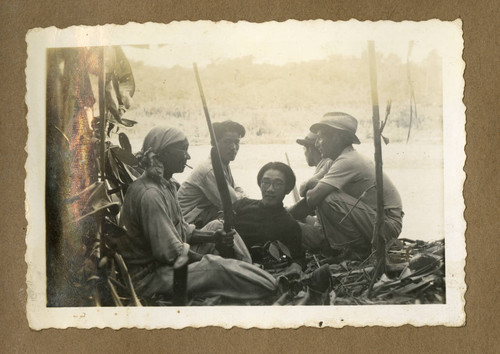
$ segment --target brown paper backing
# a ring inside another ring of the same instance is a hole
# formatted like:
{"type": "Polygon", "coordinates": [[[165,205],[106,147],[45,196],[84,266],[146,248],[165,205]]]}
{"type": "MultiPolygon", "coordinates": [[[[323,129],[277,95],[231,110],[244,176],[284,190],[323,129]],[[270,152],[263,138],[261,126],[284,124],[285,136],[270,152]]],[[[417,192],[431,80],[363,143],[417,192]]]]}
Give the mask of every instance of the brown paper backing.
{"type": "Polygon", "coordinates": [[[147,1],[14,1],[1,1],[0,42],[2,46],[0,53],[2,92],[0,96],[0,176],[1,180],[0,207],[0,231],[2,247],[0,262],[2,271],[0,326],[2,352],[202,352],[356,352],[360,351],[379,352],[491,352],[500,346],[500,321],[496,318],[499,312],[500,274],[498,270],[500,217],[498,205],[500,188],[497,178],[500,174],[499,148],[500,124],[500,98],[498,30],[500,7],[499,1],[368,1],[326,1],[280,0],[267,3],[254,1],[147,1]],[[296,330],[253,330],[212,328],[175,330],[100,329],[84,330],[75,329],[34,331],[29,329],[25,313],[26,297],[25,231],[27,224],[24,215],[25,146],[27,135],[25,96],[26,33],[29,28],[55,26],[62,28],[74,25],[124,24],[130,21],[166,23],[175,20],[246,20],[254,22],[315,19],[350,20],[425,20],[435,18],[446,20],[463,19],[466,71],[465,103],[467,107],[467,178],[464,188],[468,228],[466,233],[467,251],[466,281],[468,286],[466,297],[467,325],[461,328],[432,327],[368,328],[319,329],[303,328],[296,330]]]}

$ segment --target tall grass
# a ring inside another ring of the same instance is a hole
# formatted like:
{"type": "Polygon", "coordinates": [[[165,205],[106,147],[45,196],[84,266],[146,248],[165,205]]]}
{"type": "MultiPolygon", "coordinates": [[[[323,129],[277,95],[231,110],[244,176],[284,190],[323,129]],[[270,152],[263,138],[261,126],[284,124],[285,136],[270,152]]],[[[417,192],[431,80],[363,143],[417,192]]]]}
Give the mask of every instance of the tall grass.
{"type": "MultiPolygon", "coordinates": [[[[333,56],[325,60],[275,66],[268,64],[254,64],[251,57],[222,61],[199,68],[212,120],[219,121],[230,119],[242,123],[248,131],[244,141],[248,143],[291,143],[299,136],[305,135],[310,125],[320,120],[323,114],[330,111],[344,111],[356,117],[359,121],[358,136],[362,140],[371,138],[372,131],[371,122],[372,111],[366,58],[333,56]]],[[[133,106],[127,113],[127,118],[138,121],[139,125],[127,131],[135,138],[143,137],[154,125],[168,125],[177,127],[185,132],[193,144],[207,144],[209,139],[198,91],[192,71],[178,66],[171,68],[148,67],[140,62],[131,62],[136,82],[136,92],[133,106]]],[[[442,83],[440,58],[432,52],[427,59],[420,63],[411,65],[413,85],[417,99],[418,119],[414,119],[412,139],[440,139],[442,135],[442,83]]],[[[385,101],[392,99],[392,110],[384,135],[394,142],[406,140],[409,123],[409,88],[406,63],[402,63],[397,56],[378,56],[379,95],[381,116],[385,111],[385,101]]]]}

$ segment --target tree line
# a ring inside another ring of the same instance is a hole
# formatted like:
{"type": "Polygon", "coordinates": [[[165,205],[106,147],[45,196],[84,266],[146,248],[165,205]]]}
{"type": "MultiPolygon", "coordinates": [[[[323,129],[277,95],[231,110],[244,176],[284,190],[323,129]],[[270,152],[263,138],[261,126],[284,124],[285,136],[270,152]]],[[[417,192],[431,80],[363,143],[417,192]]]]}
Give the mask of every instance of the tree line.
{"type": "MultiPolygon", "coordinates": [[[[250,56],[235,59],[219,60],[199,69],[211,116],[214,121],[232,119],[241,122],[247,129],[247,142],[281,143],[299,135],[326,112],[338,110],[347,112],[358,118],[360,139],[370,138],[372,133],[371,122],[371,103],[367,53],[359,57],[335,55],[322,60],[286,64],[281,66],[258,63],[250,56]]],[[[426,59],[419,62],[408,62],[393,54],[386,55],[378,54],[377,61],[379,98],[381,115],[385,112],[385,101],[392,99],[392,111],[384,133],[393,141],[405,141],[410,119],[410,84],[415,92],[418,115],[414,122],[415,137],[442,137],[442,70],[441,57],[435,52],[430,52],[426,59]]],[[[184,130],[194,143],[208,143],[208,133],[205,126],[201,104],[192,69],[179,66],[169,68],[148,66],[141,62],[131,61],[136,83],[135,103],[126,116],[140,123],[129,134],[143,136],[153,126],[160,124],[174,125],[184,130]]]]}

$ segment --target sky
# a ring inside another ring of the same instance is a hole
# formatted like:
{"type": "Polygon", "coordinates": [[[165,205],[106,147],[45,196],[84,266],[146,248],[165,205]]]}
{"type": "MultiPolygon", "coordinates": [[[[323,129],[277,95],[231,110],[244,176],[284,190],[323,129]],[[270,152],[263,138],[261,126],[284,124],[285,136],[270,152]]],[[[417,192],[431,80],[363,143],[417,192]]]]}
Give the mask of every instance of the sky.
{"type": "Polygon", "coordinates": [[[406,61],[409,42],[414,42],[410,59],[415,62],[423,61],[431,51],[435,50],[441,55],[446,49],[446,44],[440,36],[439,26],[440,22],[431,21],[418,23],[407,23],[400,26],[391,22],[381,23],[351,21],[345,22],[319,21],[289,21],[282,23],[272,22],[260,24],[244,22],[235,23],[225,22],[213,23],[208,21],[194,22],[180,22],[169,24],[161,36],[153,37],[149,45],[135,46],[122,46],[129,59],[143,62],[153,66],[171,67],[177,65],[190,68],[194,61],[201,66],[214,62],[248,56],[252,56],[254,63],[264,63],[278,65],[296,62],[324,59],[331,55],[360,56],[367,49],[367,39],[374,39],[376,51],[383,54],[393,54],[399,56],[402,61],[406,61]]]}

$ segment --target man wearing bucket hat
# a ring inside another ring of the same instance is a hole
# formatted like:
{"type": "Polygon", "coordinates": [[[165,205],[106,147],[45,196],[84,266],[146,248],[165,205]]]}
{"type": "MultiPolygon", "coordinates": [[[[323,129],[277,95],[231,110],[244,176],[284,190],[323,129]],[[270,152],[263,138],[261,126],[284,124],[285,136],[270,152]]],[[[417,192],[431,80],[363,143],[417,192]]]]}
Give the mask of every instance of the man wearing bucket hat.
{"type": "MultiPolygon", "coordinates": [[[[315,187],[307,191],[306,196],[307,203],[310,208],[315,208],[321,222],[322,232],[324,237],[332,249],[343,251],[346,258],[364,258],[371,253],[371,243],[376,217],[376,190],[375,167],[373,162],[362,156],[353,148],[353,144],[361,144],[356,134],[358,123],[356,119],[348,114],[340,112],[331,112],[325,114],[322,121],[312,125],[310,131],[318,135],[316,144],[323,158],[330,158],[333,162],[329,170],[318,182],[315,187]]],[[[390,179],[384,174],[383,178],[385,223],[385,239],[397,238],[401,232],[403,215],[401,198],[396,188],[390,179]]]]}

